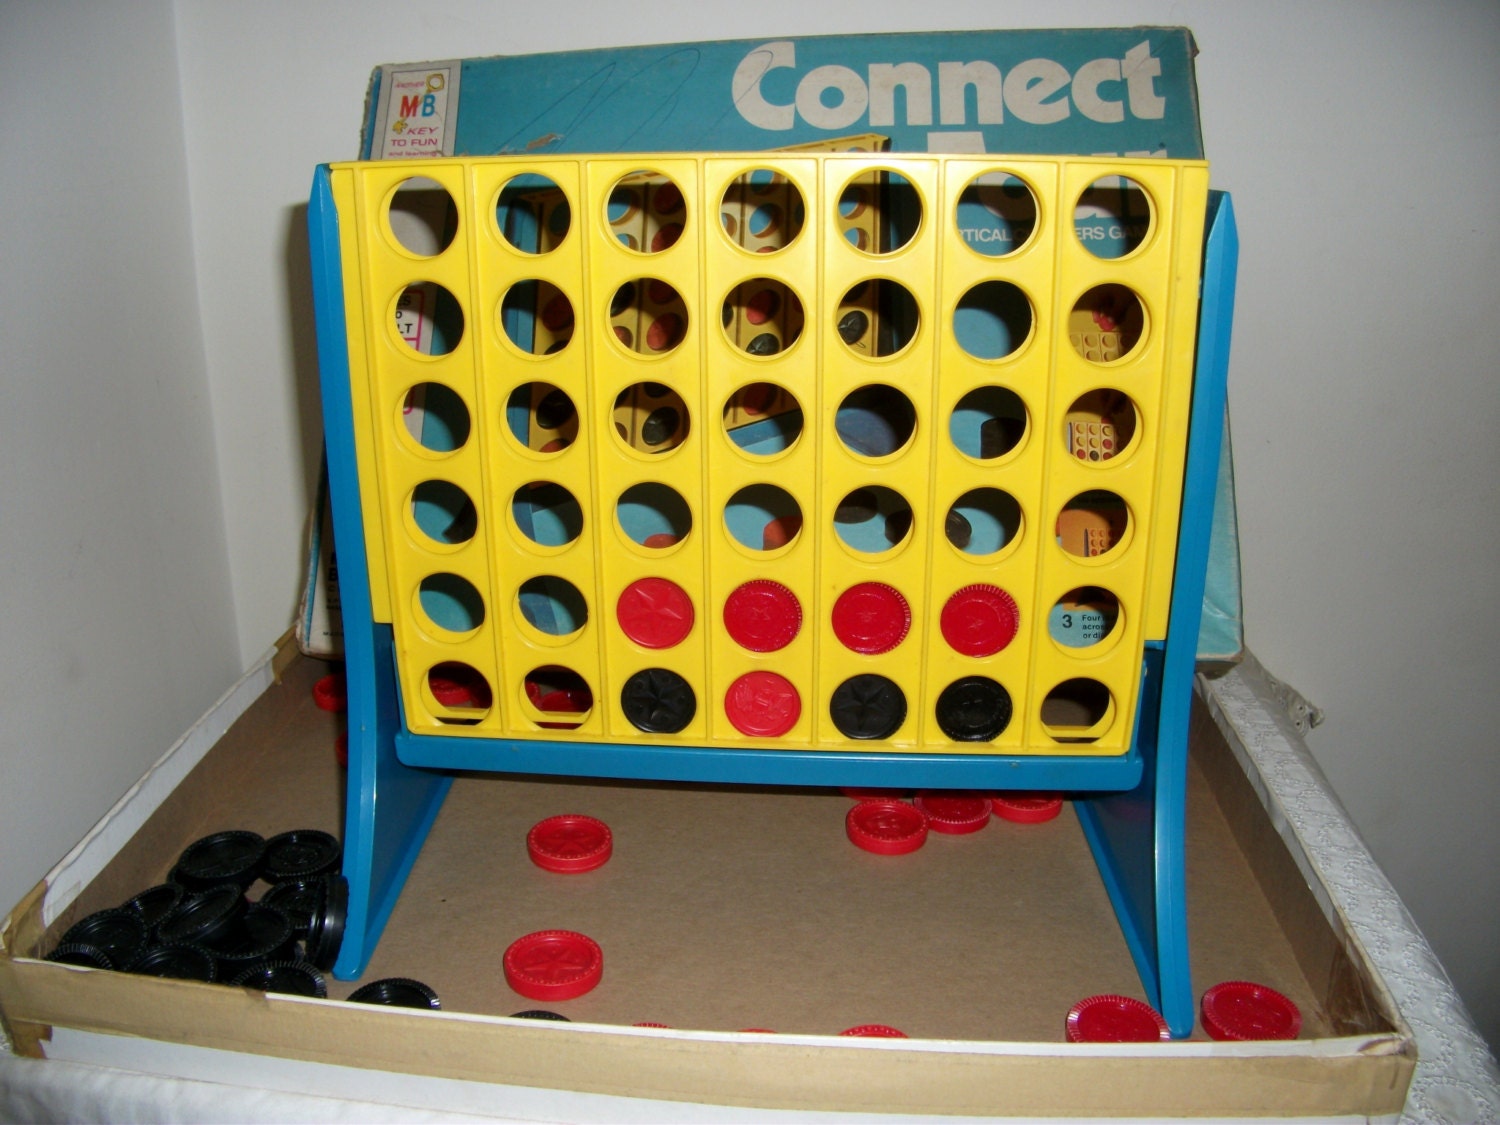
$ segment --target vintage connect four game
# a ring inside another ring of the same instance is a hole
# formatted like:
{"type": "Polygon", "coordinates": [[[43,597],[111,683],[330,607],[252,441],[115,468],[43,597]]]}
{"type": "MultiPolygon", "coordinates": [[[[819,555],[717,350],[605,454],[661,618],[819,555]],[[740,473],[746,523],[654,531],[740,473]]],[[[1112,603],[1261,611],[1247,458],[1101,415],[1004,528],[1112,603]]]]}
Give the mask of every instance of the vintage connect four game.
{"type": "Polygon", "coordinates": [[[1232,217],[1200,160],[793,151],[461,158],[328,165],[318,173],[311,213],[330,472],[341,567],[350,699],[350,935],[336,972],[360,972],[454,771],[467,769],[667,780],[1065,790],[1100,796],[1079,809],[1147,985],[1179,1035],[1192,1025],[1177,859],[1151,841],[1180,832],[1186,713],[1217,467],[1234,259],[1232,217]],[[404,238],[401,215],[415,200],[441,218],[426,243],[404,238]]]}

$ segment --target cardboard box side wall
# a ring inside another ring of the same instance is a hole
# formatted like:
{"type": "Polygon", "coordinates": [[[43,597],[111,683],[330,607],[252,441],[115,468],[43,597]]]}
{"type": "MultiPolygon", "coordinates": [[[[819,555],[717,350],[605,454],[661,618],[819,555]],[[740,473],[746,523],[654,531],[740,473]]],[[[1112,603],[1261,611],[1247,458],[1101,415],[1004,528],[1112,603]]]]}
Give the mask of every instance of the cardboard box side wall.
{"type": "MultiPolygon", "coordinates": [[[[1131,1112],[1139,1115],[1398,1112],[1414,1064],[1409,1039],[1359,951],[1344,950],[1303,883],[1276,870],[1280,837],[1262,832],[1253,857],[1231,845],[1236,817],[1254,822],[1257,806],[1246,807],[1244,777],[1197,804],[1234,810],[1193,864],[1208,864],[1189,882],[1246,883],[1242,903],[1264,894],[1290,963],[1307,974],[1298,991],[1316,1038],[1268,1044],[1178,1043],[1129,1048],[1077,1048],[1057,1042],[921,1041],[876,1044],[797,1035],[775,1037],[684,1031],[652,1032],[618,1026],[540,1025],[494,1015],[408,1013],[272,996],[229,988],[97,972],[30,960],[78,916],[117,903],[160,877],[184,843],[235,818],[237,806],[268,828],[337,820],[338,773],[329,748],[336,722],[311,706],[308,689],[320,666],[301,660],[270,688],[66,909],[56,910],[66,872],[55,873],[52,893],[40,886],[7,920],[0,969],[0,1011],[18,1049],[43,1054],[51,1025],[319,1061],[493,1082],[692,1102],[798,1109],[1047,1115],[1131,1112]],[[285,784],[267,787],[264,774],[280,768],[285,784]],[[50,898],[52,926],[41,923],[50,898]],[[1336,1025],[1354,1033],[1330,1035],[1336,1025]]],[[[1197,758],[1219,758],[1202,776],[1237,769],[1215,727],[1200,716],[1197,758]]],[[[1216,972],[1215,956],[1236,957],[1210,925],[1194,935],[1216,972]]],[[[486,779],[492,789],[471,788],[481,798],[529,784],[486,779]]],[[[473,833],[460,797],[453,810],[458,834],[473,833]]],[[[1243,941],[1243,925],[1229,919],[1230,938],[1243,941]]],[[[497,951],[485,934],[480,949],[497,951]]]]}

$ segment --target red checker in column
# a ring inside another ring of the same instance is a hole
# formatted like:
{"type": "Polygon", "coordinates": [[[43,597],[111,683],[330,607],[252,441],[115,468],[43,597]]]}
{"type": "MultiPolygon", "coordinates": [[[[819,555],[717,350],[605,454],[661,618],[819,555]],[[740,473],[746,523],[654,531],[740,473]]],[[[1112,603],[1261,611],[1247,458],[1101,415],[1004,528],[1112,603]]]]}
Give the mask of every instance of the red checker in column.
{"type": "Polygon", "coordinates": [[[616,615],[621,629],[629,639],[649,649],[667,649],[681,643],[691,631],[695,618],[695,611],[690,596],[672,581],[657,577],[649,577],[638,580],[625,588],[617,602],[616,615]]]}
{"type": "Polygon", "coordinates": [[[546,930],[528,934],[510,945],[503,955],[503,970],[508,985],[517,993],[530,999],[545,1001],[567,1000],[583,995],[596,986],[602,977],[602,952],[597,943],[583,934],[562,930],[546,930]]]}
{"type": "Polygon", "coordinates": [[[1079,1001],[1069,1012],[1065,1021],[1068,1041],[1078,1043],[1110,1043],[1167,1041],[1171,1038],[1167,1023],[1157,1011],[1140,1000],[1117,995],[1097,995],[1079,1001]]]}
{"type": "Polygon", "coordinates": [[[561,814],[544,819],[531,828],[527,837],[528,854],[534,863],[546,870],[562,873],[578,873],[595,869],[607,862],[612,854],[612,834],[607,824],[595,818],[579,814],[561,814]]]}
{"type": "Polygon", "coordinates": [[[735,728],[743,734],[754,737],[778,737],[790,731],[800,717],[801,709],[800,696],[793,684],[783,676],[769,671],[754,671],[740,676],[730,685],[725,697],[726,714],[735,728]]]}
{"type": "Polygon", "coordinates": [[[892,650],[903,641],[910,629],[911,612],[907,601],[899,591],[885,583],[867,582],[851,587],[838,597],[832,611],[832,626],[835,634],[845,646],[855,652],[868,655],[878,655],[892,650]]]}
{"type": "Polygon", "coordinates": [[[739,645],[753,652],[772,652],[786,647],[798,634],[802,620],[802,610],[796,595],[781,583],[757,578],[745,583],[735,589],[726,600],[723,615],[726,630],[739,645]]]}
{"type": "Polygon", "coordinates": [[[1019,627],[1019,610],[1015,599],[1005,591],[993,585],[977,584],[960,589],[948,599],[941,613],[940,626],[944,638],[955,651],[967,656],[984,657],[1000,652],[1014,639],[1019,627]]]}

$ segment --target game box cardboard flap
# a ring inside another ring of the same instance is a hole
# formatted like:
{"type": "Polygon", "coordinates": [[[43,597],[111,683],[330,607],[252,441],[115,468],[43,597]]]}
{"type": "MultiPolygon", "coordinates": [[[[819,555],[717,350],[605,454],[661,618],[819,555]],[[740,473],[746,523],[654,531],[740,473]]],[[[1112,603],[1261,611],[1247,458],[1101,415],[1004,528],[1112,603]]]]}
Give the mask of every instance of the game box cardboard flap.
{"type": "MultiPolygon", "coordinates": [[[[1186,28],[1137,27],[1030,31],[989,30],[708,42],[382,65],[371,76],[360,153],[364,159],[465,155],[762,150],[812,144],[853,134],[874,135],[892,151],[1109,154],[1197,159],[1203,156],[1194,68],[1196,45],[1186,28]]],[[[1237,660],[1243,644],[1237,528],[1226,430],[1199,647],[1200,660],[1221,662],[1237,660]]],[[[304,595],[298,621],[298,641],[309,654],[331,656],[342,652],[330,528],[322,503],[310,522],[304,595]]]]}
{"type": "Polygon", "coordinates": [[[677,44],[380,66],[372,77],[362,159],[383,159],[416,155],[483,155],[634,151],[747,151],[776,148],[857,133],[886,134],[893,151],[1148,155],[1195,159],[1203,156],[1193,69],[1194,45],[1188,29],[1144,27],[1058,31],[983,31],[835,36],[677,44]]]}

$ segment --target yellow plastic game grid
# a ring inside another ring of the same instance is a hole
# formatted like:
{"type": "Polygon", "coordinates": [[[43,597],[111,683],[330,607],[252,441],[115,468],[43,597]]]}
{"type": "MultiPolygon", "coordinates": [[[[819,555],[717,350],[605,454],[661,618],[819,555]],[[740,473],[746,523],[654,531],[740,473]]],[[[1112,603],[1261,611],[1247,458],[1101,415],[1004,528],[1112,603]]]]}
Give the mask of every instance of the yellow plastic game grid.
{"type": "Polygon", "coordinates": [[[357,458],[374,619],[392,625],[405,721],[414,733],[726,747],[999,754],[1120,754],[1130,748],[1145,642],[1165,636],[1187,435],[1208,167],[1197,160],[761,153],[450,159],[333,164],[330,172],[340,229],[357,458]],[[807,220],[793,244],[773,254],[751,254],[726,237],[717,218],[726,190],[742,176],[767,168],[801,191],[807,220]],[[912,185],[923,209],[916,235],[894,253],[871,255],[850,245],[834,220],[843,185],[874,171],[897,174],[912,185]],[[998,259],[965,246],[956,218],[960,193],[978,177],[1015,175],[1036,199],[1036,226],[1019,250],[998,259]],[[834,315],[841,296],[866,279],[894,281],[911,292],[920,315],[914,338],[894,356],[857,356],[839,340],[834,315]],[[719,327],[724,296],[751,278],[778,280],[801,297],[806,323],[795,344],[775,356],[748,356],[719,327]],[[673,180],[688,203],[683,235],[654,255],[628,250],[610,232],[606,208],[615,183],[644,170],[673,180]],[[1074,236],[1073,207],[1090,185],[1108,176],[1129,177],[1150,199],[1151,225],[1142,243],[1120,259],[1098,259],[1074,236]],[[1002,360],[977,360],[959,346],[952,329],[955,306],[973,287],[997,278],[1018,286],[1031,302],[1031,334],[1002,360]],[[682,296],[690,315],[680,346],[659,357],[626,349],[609,329],[610,302],[621,285],[644,278],[665,280],[682,296]],[[902,591],[913,613],[909,635],[891,651],[874,657],[849,651],[833,633],[830,610],[839,594],[858,582],[882,582],[902,591]],[[871,460],[848,451],[834,429],[840,401],[871,383],[899,387],[917,407],[916,432],[896,453],[871,460]],[[1138,296],[1147,325],[1135,349],[1110,363],[1087,360],[1068,340],[1069,315],[1082,294],[1101,284],[1125,285],[1138,296]],[[954,652],[940,632],[939,613],[952,593],[979,582],[1004,588],[1019,604],[1020,631],[1004,650],[981,659],[954,652]],[[802,405],[807,423],[795,444],[772,457],[750,455],[727,437],[723,408],[740,388],[762,381],[787,389],[802,405]],[[495,221],[501,189],[523,173],[548,177],[569,199],[572,225],[555,250],[529,255],[510,244],[495,221]],[[752,579],[770,579],[793,590],[803,609],[802,629],[783,650],[761,654],[740,648],[722,625],[727,595],[752,579]],[[685,640],[665,651],[641,647],[619,631],[614,604],[628,584],[652,575],[670,579],[692,598],[696,618],[685,640]],[[632,450],[612,432],[611,410],[621,390],[645,381],[671,386],[690,408],[689,436],[668,454],[632,450]],[[949,416],[966,393],[990,385],[1015,391],[1028,411],[1024,438],[1000,459],[977,461],[949,438],[949,416]],[[514,284],[546,281],[569,296],[578,328],[569,346],[551,355],[528,354],[501,327],[501,302],[514,284]],[[854,488],[891,487],[912,506],[913,530],[898,546],[873,556],[850,550],[833,530],[834,506],[854,488]],[[938,728],[934,705],[944,686],[971,674],[994,678],[1010,692],[1015,715],[993,742],[954,742],[938,728]],[[848,739],[830,721],[830,695],[846,678],[869,671],[892,679],[906,695],[907,717],[890,739],[848,739]],[[746,738],[728,721],[723,698],[737,677],[760,668],[786,676],[800,693],[801,717],[781,738],[746,738]],[[1003,488],[1020,504],[1022,531],[993,556],[972,557],[946,541],[943,513],[975,487],[1003,488]],[[388,214],[393,195],[412,177],[428,177],[447,191],[457,210],[456,237],[435,257],[414,255],[394,235],[388,214]],[[643,668],[667,668],[686,678],[697,698],[696,715],[678,734],[642,734],[616,705],[623,682],[643,668]],[[805,522],[788,546],[751,552],[729,535],[723,515],[731,495],[751,484],[773,484],[795,497],[805,522]],[[511,433],[504,411],[513,390],[538,381],[567,392],[580,416],[578,440],[558,453],[531,451],[511,433]],[[1114,459],[1080,462],[1069,448],[1068,407],[1101,387],[1125,392],[1137,408],[1134,438],[1114,459]],[[674,546],[651,551],[626,537],[614,513],[622,492],[641,482],[665,482],[688,502],[692,531],[674,546]],[[464,335],[445,356],[420,355],[398,336],[395,312],[401,293],[421,281],[445,286],[463,310],[464,335]],[[1099,558],[1077,558],[1058,547],[1053,527],[1065,503],[1098,488],[1124,499],[1130,524],[1118,546],[1099,558]],[[509,500],[519,487],[538,480],[563,485],[583,506],[582,533],[564,547],[538,546],[516,527],[509,500]],[[469,439],[448,454],[426,449],[406,430],[401,411],[413,386],[436,381],[453,390],[470,412],[469,439]],[[1120,616],[1105,640],[1070,649],[1049,635],[1048,612],[1069,590],[1097,585],[1117,596],[1120,616]],[[585,595],[588,622],[569,637],[548,636],[522,618],[517,588],[537,576],[563,577],[585,595]],[[523,678],[543,666],[565,666],[588,682],[594,705],[575,730],[543,729],[523,678]],[[457,484],[477,506],[477,532],[462,545],[435,542],[412,517],[414,489],[433,479],[457,484]],[[483,623],[462,634],[439,629],[420,608],[422,580],[444,572],[465,578],[484,597],[483,623]],[[1042,723],[1041,703],[1057,686],[1080,677],[1105,685],[1111,703],[1094,728],[1057,730],[1042,723]],[[494,689],[489,708],[449,708],[431,693],[429,670],[451,660],[476,668],[494,689]]]}

